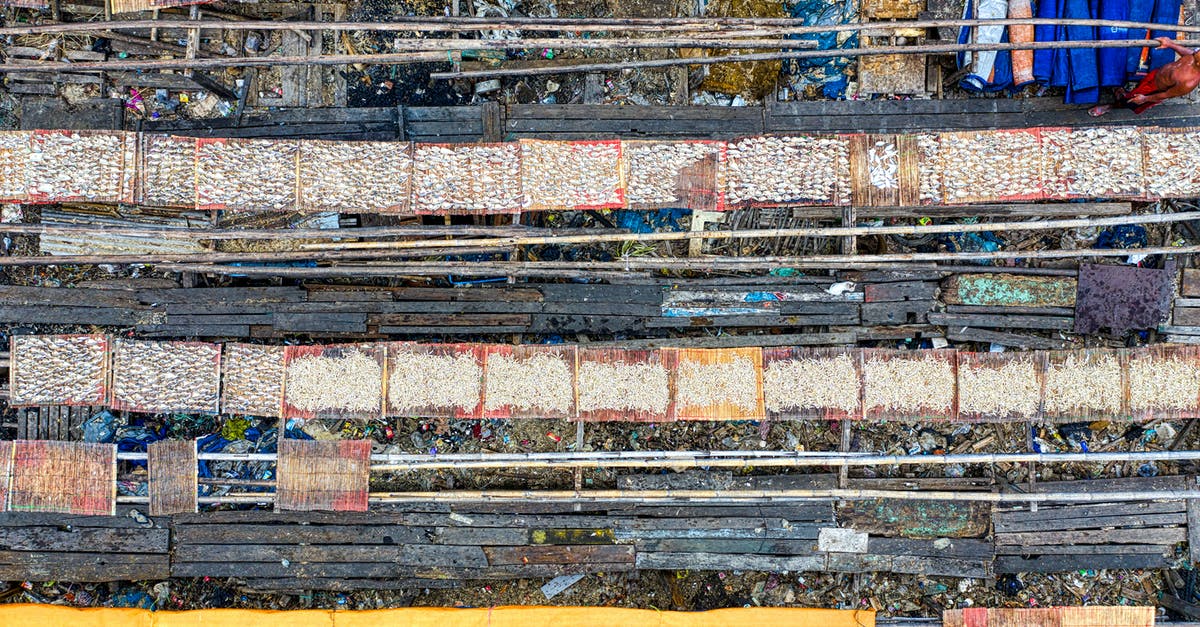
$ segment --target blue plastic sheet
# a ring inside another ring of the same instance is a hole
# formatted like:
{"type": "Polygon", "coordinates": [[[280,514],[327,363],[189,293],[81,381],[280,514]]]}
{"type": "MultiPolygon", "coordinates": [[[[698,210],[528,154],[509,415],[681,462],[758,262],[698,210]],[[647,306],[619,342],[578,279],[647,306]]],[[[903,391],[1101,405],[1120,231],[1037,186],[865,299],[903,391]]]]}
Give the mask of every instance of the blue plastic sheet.
{"type": "MultiPolygon", "coordinates": [[[[799,59],[787,61],[785,66],[788,71],[792,88],[801,94],[810,86],[817,85],[824,97],[833,99],[844,97],[848,82],[844,74],[851,61],[847,56],[821,59],[799,59]]],[[[802,20],[803,25],[832,25],[857,22],[857,3],[852,0],[798,0],[789,10],[792,17],[802,20]]],[[[815,41],[819,50],[842,49],[853,49],[858,47],[858,37],[855,33],[838,44],[838,33],[813,33],[787,36],[792,39],[815,41]]]]}

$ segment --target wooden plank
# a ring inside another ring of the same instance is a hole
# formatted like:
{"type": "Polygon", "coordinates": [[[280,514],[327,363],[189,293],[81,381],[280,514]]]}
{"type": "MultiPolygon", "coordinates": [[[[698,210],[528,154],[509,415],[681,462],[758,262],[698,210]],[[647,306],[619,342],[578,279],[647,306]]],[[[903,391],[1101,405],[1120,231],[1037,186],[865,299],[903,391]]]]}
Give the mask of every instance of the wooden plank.
{"type": "Polygon", "coordinates": [[[859,323],[859,316],[855,314],[824,314],[790,315],[773,313],[760,315],[724,315],[704,317],[671,317],[645,319],[646,329],[663,328],[747,327],[766,327],[783,328],[809,326],[855,325],[859,323]]]}
{"type": "Polygon", "coordinates": [[[24,552],[18,553],[0,551],[0,578],[7,580],[52,581],[68,580],[78,582],[93,582],[165,579],[170,576],[169,557],[165,554],[73,553],[24,552]]]}
{"type": "Polygon", "coordinates": [[[1180,288],[1180,295],[1187,297],[1200,297],[1200,269],[1192,268],[1184,268],[1182,271],[1182,276],[1180,288]]]}
{"type": "Polygon", "coordinates": [[[414,544],[426,542],[426,529],[421,527],[385,524],[377,525],[277,525],[248,523],[207,525],[175,524],[174,529],[174,540],[177,546],[192,544],[270,544],[282,539],[299,544],[314,545],[330,544],[335,545],[391,545],[414,544]]]}
{"type": "Polygon", "coordinates": [[[314,577],[321,578],[348,577],[463,579],[511,579],[553,577],[565,574],[600,572],[628,572],[634,570],[634,565],[626,563],[535,564],[492,567],[455,568],[430,565],[416,566],[380,562],[360,563],[290,563],[286,567],[280,562],[175,562],[171,563],[171,577],[227,577],[250,578],[275,577],[314,577]]]}
{"type": "Polygon", "coordinates": [[[613,545],[590,545],[586,546],[536,546],[514,547],[489,547],[483,549],[490,565],[545,564],[580,563],[587,562],[634,563],[634,547],[613,545]]]}
{"type": "Polygon", "coordinates": [[[946,304],[988,306],[1075,307],[1076,279],[1070,277],[1048,276],[1037,276],[997,273],[983,274],[954,274],[943,282],[941,297],[946,304]]]}
{"type": "Polygon", "coordinates": [[[244,562],[266,562],[287,560],[297,562],[358,563],[382,562],[406,566],[433,566],[479,568],[489,566],[482,548],[475,546],[400,545],[302,545],[298,544],[276,545],[257,544],[253,545],[193,544],[177,545],[173,549],[173,559],[179,562],[226,561],[231,563],[244,562]]]}
{"type": "Polygon", "coordinates": [[[163,314],[143,310],[131,309],[84,307],[47,305],[17,306],[2,305],[0,309],[0,321],[11,323],[38,324],[89,324],[111,326],[131,326],[139,324],[151,324],[163,322],[163,314]]]}
{"type": "Polygon", "coordinates": [[[638,553],[649,552],[686,553],[691,552],[721,554],[725,553],[738,554],[787,555],[815,555],[817,551],[816,540],[752,539],[700,538],[662,538],[635,541],[638,553]]]}
{"type": "Polygon", "coordinates": [[[450,580],[405,578],[382,579],[360,579],[337,577],[276,577],[243,579],[243,583],[247,589],[258,591],[286,591],[299,593],[312,590],[344,591],[379,590],[455,589],[461,586],[461,582],[450,580]]]}
{"type": "Polygon", "coordinates": [[[1049,316],[1072,317],[1075,312],[1074,308],[1056,307],[1031,307],[1009,306],[999,307],[964,305],[949,305],[944,308],[947,313],[954,314],[1014,314],[1040,316],[1049,316]]]}
{"type": "Polygon", "coordinates": [[[1003,328],[1057,330],[1068,331],[1074,328],[1074,318],[1004,314],[955,314],[931,312],[927,315],[929,323],[948,327],[961,328],[1003,328]]]}
{"type": "Polygon", "coordinates": [[[366,331],[367,314],[363,313],[274,313],[270,322],[276,331],[285,332],[318,332],[361,333],[366,331]]]}
{"type": "Polygon", "coordinates": [[[829,524],[795,524],[786,529],[650,529],[628,530],[620,529],[614,530],[614,538],[618,540],[643,540],[676,538],[683,539],[750,539],[773,540],[816,540],[821,529],[829,524]]]}
{"type": "Polygon", "coordinates": [[[267,286],[263,287],[225,287],[203,288],[144,289],[136,292],[138,300],[143,303],[236,303],[250,301],[266,303],[300,302],[306,299],[307,294],[304,289],[294,286],[267,286]]]}
{"type": "Polygon", "coordinates": [[[1188,499],[1186,502],[1186,514],[1188,534],[1188,553],[1189,561],[1193,564],[1200,563],[1200,502],[1196,499],[1188,499]]]}
{"type": "Polygon", "coordinates": [[[1172,324],[1179,326],[1200,326],[1200,307],[1181,307],[1177,306],[1173,308],[1172,324]]]}
{"type": "Polygon", "coordinates": [[[163,440],[150,443],[148,447],[148,464],[149,475],[148,488],[150,501],[149,510],[152,515],[166,515],[184,512],[193,512],[197,511],[198,483],[198,467],[196,441],[192,439],[184,440],[163,440]]]}
{"type": "Polygon", "coordinates": [[[917,300],[930,300],[935,298],[939,286],[934,282],[912,281],[910,282],[875,283],[865,285],[863,289],[865,302],[879,302],[917,300]]]}
{"type": "Polygon", "coordinates": [[[821,522],[834,520],[832,502],[804,502],[786,505],[740,506],[631,506],[624,508],[608,508],[609,515],[625,515],[637,517],[691,517],[717,514],[725,516],[751,516],[755,515],[779,517],[792,522],[821,522]]]}
{"type": "Polygon", "coordinates": [[[873,536],[868,539],[868,553],[878,555],[940,557],[981,560],[990,559],[995,553],[994,544],[989,540],[961,538],[954,539],[944,546],[937,540],[925,540],[902,538],[886,538],[873,536]]]}
{"type": "Polygon", "coordinates": [[[991,520],[991,507],[987,503],[943,501],[912,501],[876,499],[867,501],[847,502],[837,507],[837,515],[840,526],[887,537],[928,538],[953,538],[982,537],[987,533],[991,520]]]}
{"type": "Polygon", "coordinates": [[[1009,347],[1030,350],[1055,350],[1064,349],[1070,347],[1070,342],[1063,340],[983,329],[955,327],[947,327],[946,332],[946,339],[957,342],[970,342],[993,343],[1009,347]]]}
{"type": "Polygon", "coordinates": [[[1182,513],[1186,510],[1185,500],[1172,500],[1101,504],[1095,505],[1081,504],[1053,507],[1039,507],[1035,510],[1029,509],[996,509],[993,513],[993,520],[998,531],[1005,531],[1001,527],[1009,524],[1036,521],[1051,521],[1081,519],[1096,517],[1129,516],[1182,513]]]}
{"type": "Polygon", "coordinates": [[[821,556],[782,556],[748,555],[683,552],[639,552],[636,557],[636,568],[641,569],[711,571],[743,570],[777,572],[790,571],[800,572],[821,570],[825,569],[825,558],[821,556]]]}
{"type": "Polygon", "coordinates": [[[1174,545],[1144,544],[1082,544],[1080,545],[1045,545],[1034,547],[1030,547],[1022,545],[1000,545],[995,547],[996,555],[1086,555],[1109,554],[1161,554],[1165,556],[1174,556],[1174,545]]]}
{"type": "Polygon", "coordinates": [[[0,551],[7,551],[115,553],[167,553],[169,549],[169,531],[164,529],[80,528],[63,526],[64,527],[0,527],[0,551]]]}
{"type": "Polygon", "coordinates": [[[911,300],[905,301],[864,303],[861,308],[861,319],[863,325],[900,325],[925,323],[928,314],[935,307],[935,300],[911,300]]]}
{"type": "Polygon", "coordinates": [[[1027,559],[1021,556],[997,555],[993,568],[997,574],[1010,573],[1041,573],[1064,572],[1085,569],[1089,570],[1116,569],[1124,570],[1133,569],[1161,569],[1169,566],[1169,560],[1160,555],[1140,554],[1094,555],[1046,555],[1027,559]]]}
{"type": "Polygon", "coordinates": [[[373,314],[366,316],[366,323],[372,325],[399,326],[475,326],[529,326],[532,317],[528,314],[489,314],[485,313],[461,314],[430,314],[373,314]]]}
{"type": "Polygon", "coordinates": [[[535,327],[525,326],[455,326],[451,327],[433,326],[380,326],[378,332],[383,335],[449,335],[453,334],[462,335],[493,334],[521,333],[532,332],[535,327]]]}
{"type": "Polygon", "coordinates": [[[1058,544],[1171,544],[1185,541],[1187,529],[1181,527],[1162,528],[1089,530],[1064,530],[1056,532],[1051,536],[1038,532],[1001,533],[995,536],[996,545],[1018,545],[1032,547],[1044,542],[1052,542],[1058,544]]]}
{"type": "Polygon", "coordinates": [[[1111,527],[1132,528],[1187,524],[1187,518],[1185,513],[1167,513],[1130,516],[1119,516],[1079,518],[1054,520],[1040,520],[1020,522],[1014,521],[994,521],[996,533],[1012,533],[1038,531],[1043,532],[1050,531],[1092,529],[1111,527]]]}
{"type": "Polygon", "coordinates": [[[434,532],[430,541],[436,544],[451,545],[513,546],[523,546],[530,544],[529,530],[521,527],[500,528],[478,527],[439,527],[434,532]]]}

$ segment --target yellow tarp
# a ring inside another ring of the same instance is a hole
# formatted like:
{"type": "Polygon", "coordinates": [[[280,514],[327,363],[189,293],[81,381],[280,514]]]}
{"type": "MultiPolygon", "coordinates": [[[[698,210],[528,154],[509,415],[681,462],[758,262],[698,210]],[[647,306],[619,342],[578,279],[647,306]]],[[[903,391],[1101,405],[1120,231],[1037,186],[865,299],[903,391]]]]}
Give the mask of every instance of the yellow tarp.
{"type": "Polygon", "coordinates": [[[651,610],[579,607],[503,607],[474,609],[412,608],[364,611],[305,610],[283,611],[224,609],[175,612],[120,608],[79,609],[48,605],[0,605],[0,625],[19,627],[206,627],[592,627],[769,627],[773,625],[792,627],[875,627],[874,611],[777,608],[742,608],[695,612],[662,612],[651,610]]]}

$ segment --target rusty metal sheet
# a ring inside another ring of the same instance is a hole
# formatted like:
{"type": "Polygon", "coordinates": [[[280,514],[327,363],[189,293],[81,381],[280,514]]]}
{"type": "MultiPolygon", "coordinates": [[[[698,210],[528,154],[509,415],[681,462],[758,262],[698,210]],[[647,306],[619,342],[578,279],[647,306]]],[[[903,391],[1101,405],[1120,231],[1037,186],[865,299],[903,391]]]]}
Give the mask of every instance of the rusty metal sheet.
{"type": "Polygon", "coordinates": [[[1130,330],[1152,328],[1167,320],[1174,290],[1174,278],[1177,272],[1174,262],[1168,262],[1165,269],[1140,268],[1132,266],[1096,264],[1083,264],[1080,269],[1074,329],[1076,333],[1093,333],[1105,327],[1115,334],[1130,330]]]}
{"type": "Polygon", "coordinates": [[[849,502],[837,507],[838,527],[849,528],[879,536],[912,538],[917,539],[982,537],[986,535],[991,524],[991,504],[979,502],[929,501],[890,499],[876,499],[864,501],[849,502]]]}
{"type": "Polygon", "coordinates": [[[942,299],[946,304],[957,305],[990,306],[1052,307],[1071,307],[1075,306],[1076,280],[1070,277],[1054,276],[1038,276],[990,273],[986,274],[957,274],[946,279],[942,289],[942,299]]]}

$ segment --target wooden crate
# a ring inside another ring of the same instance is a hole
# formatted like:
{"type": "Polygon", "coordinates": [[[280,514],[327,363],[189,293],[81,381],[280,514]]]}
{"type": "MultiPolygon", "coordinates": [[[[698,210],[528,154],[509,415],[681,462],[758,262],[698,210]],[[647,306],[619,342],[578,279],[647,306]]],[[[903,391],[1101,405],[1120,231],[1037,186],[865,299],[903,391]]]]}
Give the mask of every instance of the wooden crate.
{"type": "Polygon", "coordinates": [[[864,419],[869,420],[896,419],[927,420],[952,420],[957,417],[956,398],[956,350],[931,350],[903,351],[880,349],[863,350],[864,419]]]}
{"type": "Polygon", "coordinates": [[[665,422],[672,414],[672,395],[670,369],[660,351],[607,348],[580,348],[579,353],[579,364],[577,376],[577,399],[580,419],[586,421],[614,421],[665,422]]]}
{"type": "Polygon", "coordinates": [[[862,368],[860,351],[850,348],[779,347],[763,349],[763,396],[768,418],[780,419],[859,420],[862,416],[862,368]]]}
{"type": "Polygon", "coordinates": [[[115,514],[116,500],[116,445],[43,440],[37,441],[18,440],[13,443],[13,468],[9,505],[9,511],[43,512],[85,515],[111,516],[115,514]]]}
{"type": "Polygon", "coordinates": [[[288,346],[284,352],[285,376],[283,392],[283,418],[317,418],[370,419],[383,417],[385,365],[386,350],[383,344],[348,344],[327,346],[288,346]]]}
{"type": "Polygon", "coordinates": [[[279,445],[275,510],[280,511],[325,511],[364,512],[368,507],[369,473],[371,446],[371,440],[313,441],[309,440],[281,439],[279,445]]]}
{"type": "Polygon", "coordinates": [[[576,417],[575,391],[576,369],[576,348],[572,346],[532,345],[511,346],[503,345],[485,346],[484,393],[483,414],[485,418],[533,418],[572,419],[576,417]]]}
{"type": "Polygon", "coordinates": [[[46,335],[42,336],[12,336],[10,344],[9,391],[9,404],[14,407],[48,405],[91,406],[104,404],[108,400],[109,346],[108,338],[103,335],[46,335]]]}
{"type": "Polygon", "coordinates": [[[480,345],[466,344],[426,345],[398,342],[387,345],[387,416],[400,416],[466,418],[481,418],[483,410],[484,351],[480,345]]]}
{"type": "Polygon", "coordinates": [[[663,349],[664,356],[672,368],[674,418],[681,420],[759,420],[765,418],[763,391],[763,369],[762,350],[757,347],[724,349],[663,349]]]}
{"type": "Polygon", "coordinates": [[[217,413],[219,409],[220,370],[221,352],[220,345],[200,342],[144,341],[117,339],[113,342],[112,363],[111,406],[116,409],[149,413],[172,412],[190,412],[217,413]]]}

